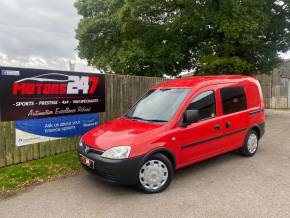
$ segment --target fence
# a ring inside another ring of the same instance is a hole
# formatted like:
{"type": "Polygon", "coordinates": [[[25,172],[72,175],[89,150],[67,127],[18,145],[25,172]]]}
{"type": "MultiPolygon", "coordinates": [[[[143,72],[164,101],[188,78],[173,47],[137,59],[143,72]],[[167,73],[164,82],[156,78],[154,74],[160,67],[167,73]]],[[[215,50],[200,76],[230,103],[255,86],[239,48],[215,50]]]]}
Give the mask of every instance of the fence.
{"type": "Polygon", "coordinates": [[[259,81],[262,89],[264,100],[265,106],[266,108],[270,108],[271,104],[272,88],[272,80],[271,76],[267,75],[261,75],[257,76],[257,78],[259,81]]]}
{"type": "Polygon", "coordinates": [[[282,78],[281,76],[282,72],[286,70],[288,75],[290,75],[290,68],[285,64],[288,64],[288,62],[283,64],[279,67],[275,69],[271,75],[260,75],[257,77],[260,82],[262,89],[266,108],[279,109],[285,109],[290,108],[290,79],[288,78],[282,78]]]}
{"type": "MultiPolygon", "coordinates": [[[[79,141],[79,137],[70,138],[19,147],[15,146],[15,135],[14,122],[0,122],[0,167],[6,166],[44,157],[72,150],[74,150],[76,145],[79,141]]],[[[161,82],[166,79],[161,78],[128,76],[114,75],[106,74],[106,113],[101,113],[100,118],[101,123],[117,117],[124,113],[125,111],[153,85],[161,82]]],[[[261,84],[265,101],[266,108],[287,108],[289,102],[288,97],[290,100],[289,92],[287,92],[289,85],[289,81],[280,77],[279,70],[275,70],[272,76],[266,75],[259,75],[258,78],[261,84]]]]}
{"type": "MultiPolygon", "coordinates": [[[[76,145],[79,141],[79,137],[77,137],[47,142],[19,147],[15,146],[15,135],[14,122],[0,122],[0,167],[6,166],[44,157],[72,150],[74,150],[76,145]]],[[[164,81],[164,78],[142,77],[131,76],[109,75],[106,75],[106,113],[101,113],[100,118],[101,123],[110,120],[119,116],[122,114],[136,101],[153,85],[164,81]]]]}

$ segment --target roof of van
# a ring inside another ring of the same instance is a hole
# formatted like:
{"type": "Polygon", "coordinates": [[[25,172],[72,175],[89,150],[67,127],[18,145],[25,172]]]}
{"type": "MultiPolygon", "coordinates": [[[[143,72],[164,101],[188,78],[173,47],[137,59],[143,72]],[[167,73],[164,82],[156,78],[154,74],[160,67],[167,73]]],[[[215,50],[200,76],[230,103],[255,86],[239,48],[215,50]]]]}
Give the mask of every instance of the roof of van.
{"type": "Polygon", "coordinates": [[[197,85],[202,84],[207,85],[211,85],[225,83],[229,83],[247,81],[252,81],[256,78],[251,76],[230,75],[224,75],[220,76],[196,76],[183,78],[171,80],[168,80],[157,85],[156,85],[152,87],[156,89],[165,88],[191,88],[197,85]]]}

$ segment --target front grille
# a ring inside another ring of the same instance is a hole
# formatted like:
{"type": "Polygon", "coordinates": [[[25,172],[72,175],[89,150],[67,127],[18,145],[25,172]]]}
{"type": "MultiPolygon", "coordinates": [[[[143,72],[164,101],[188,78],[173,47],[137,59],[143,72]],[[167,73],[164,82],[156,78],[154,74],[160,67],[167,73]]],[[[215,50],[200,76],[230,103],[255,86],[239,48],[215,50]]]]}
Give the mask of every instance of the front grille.
{"type": "Polygon", "coordinates": [[[90,152],[95,153],[99,155],[102,155],[103,153],[104,152],[93,148],[89,148],[88,154],[90,152]]]}
{"type": "Polygon", "coordinates": [[[84,143],[84,147],[88,149],[85,149],[85,152],[88,153],[94,153],[100,155],[104,154],[103,153],[103,151],[93,148],[85,144],[84,143]]]}

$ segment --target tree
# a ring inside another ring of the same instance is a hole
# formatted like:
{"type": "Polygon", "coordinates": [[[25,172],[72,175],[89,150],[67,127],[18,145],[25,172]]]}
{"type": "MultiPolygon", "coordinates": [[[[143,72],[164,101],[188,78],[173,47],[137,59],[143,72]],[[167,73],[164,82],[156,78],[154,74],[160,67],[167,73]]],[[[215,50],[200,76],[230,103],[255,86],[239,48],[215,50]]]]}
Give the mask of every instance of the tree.
{"type": "Polygon", "coordinates": [[[253,74],[270,72],[279,61],[278,52],[287,52],[290,47],[290,0],[206,0],[122,0],[79,0],[74,4],[82,18],[76,31],[76,37],[79,42],[78,48],[80,57],[87,59],[88,63],[101,69],[122,74],[153,76],[176,75],[182,71],[196,69],[199,74],[253,74]]]}

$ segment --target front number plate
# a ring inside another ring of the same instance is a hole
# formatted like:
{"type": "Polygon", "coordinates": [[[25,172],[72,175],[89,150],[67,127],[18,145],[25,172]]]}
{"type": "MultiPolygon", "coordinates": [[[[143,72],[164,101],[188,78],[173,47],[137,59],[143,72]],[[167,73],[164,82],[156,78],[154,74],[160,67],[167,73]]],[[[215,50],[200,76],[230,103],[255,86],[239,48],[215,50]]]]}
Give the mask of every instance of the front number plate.
{"type": "Polygon", "coordinates": [[[94,169],[94,161],[85,157],[81,155],[80,158],[80,162],[89,167],[93,169],[94,169]]]}

